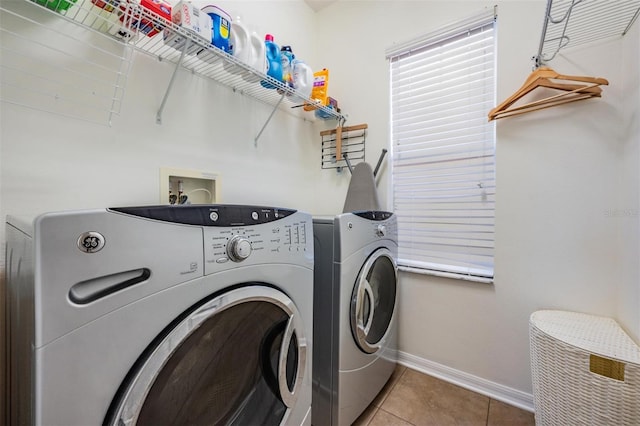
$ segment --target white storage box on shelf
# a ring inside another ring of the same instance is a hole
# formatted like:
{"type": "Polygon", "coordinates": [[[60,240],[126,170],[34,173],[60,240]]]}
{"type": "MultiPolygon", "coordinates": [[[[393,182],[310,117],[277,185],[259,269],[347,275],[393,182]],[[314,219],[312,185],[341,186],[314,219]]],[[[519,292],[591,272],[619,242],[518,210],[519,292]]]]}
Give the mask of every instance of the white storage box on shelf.
{"type": "Polygon", "coordinates": [[[590,425],[605,426],[640,425],[640,348],[613,319],[574,312],[544,310],[535,312],[530,316],[530,337],[535,417],[537,425],[590,425]]]}

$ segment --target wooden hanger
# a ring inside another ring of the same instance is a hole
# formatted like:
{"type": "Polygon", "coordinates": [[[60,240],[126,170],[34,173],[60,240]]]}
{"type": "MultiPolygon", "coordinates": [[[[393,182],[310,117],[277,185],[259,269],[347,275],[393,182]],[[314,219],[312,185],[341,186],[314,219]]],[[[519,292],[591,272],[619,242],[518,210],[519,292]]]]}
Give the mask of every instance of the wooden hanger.
{"type": "Polygon", "coordinates": [[[549,67],[544,66],[537,69],[531,73],[521,88],[495,108],[490,111],[488,115],[489,121],[501,118],[541,109],[579,100],[586,99],[593,97],[601,97],[601,91],[600,85],[608,85],[608,81],[603,78],[583,76],[575,76],[563,75],[558,73],[549,67]],[[564,92],[553,96],[516,107],[510,108],[513,104],[538,87],[544,87],[559,90],[564,92]],[[578,84],[575,82],[588,83],[586,84],[578,84]]]}

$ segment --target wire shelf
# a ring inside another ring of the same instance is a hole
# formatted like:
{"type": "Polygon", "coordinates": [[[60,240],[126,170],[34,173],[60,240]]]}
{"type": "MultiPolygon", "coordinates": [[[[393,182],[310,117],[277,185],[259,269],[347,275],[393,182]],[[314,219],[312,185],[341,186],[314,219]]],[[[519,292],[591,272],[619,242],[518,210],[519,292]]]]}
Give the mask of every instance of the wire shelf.
{"type": "Polygon", "coordinates": [[[637,18],[640,11],[640,0],[597,1],[593,0],[548,0],[545,15],[539,50],[534,59],[538,67],[554,59],[561,50],[567,47],[573,47],[588,43],[613,37],[620,37],[626,34],[637,18]]]}
{"type": "Polygon", "coordinates": [[[131,63],[133,48],[117,42],[107,35],[88,31],[65,19],[51,20],[51,11],[39,5],[22,1],[3,1],[0,7],[2,18],[0,25],[0,48],[2,53],[0,98],[2,102],[104,125],[110,125],[112,117],[120,113],[127,78],[131,63]]]}
{"type": "MultiPolygon", "coordinates": [[[[305,118],[313,118],[313,112],[304,116],[301,109],[291,107],[301,106],[305,103],[314,104],[314,101],[300,94],[284,83],[254,69],[222,50],[212,45],[209,41],[192,32],[137,4],[120,0],[83,0],[92,4],[103,1],[109,1],[119,5],[111,12],[100,12],[99,16],[88,14],[81,8],[71,8],[65,14],[73,20],[121,38],[132,45],[136,50],[170,63],[212,80],[237,92],[271,106],[280,106],[280,109],[305,118]],[[178,49],[166,44],[164,36],[173,33],[185,41],[178,49]],[[150,37],[142,33],[151,26],[158,33],[150,37]],[[270,88],[264,88],[261,82],[265,82],[270,88]],[[283,98],[289,102],[282,103],[283,98]]],[[[342,120],[342,115],[330,108],[316,104],[328,117],[342,120]]]]}
{"type": "MultiPolygon", "coordinates": [[[[113,89],[115,95],[108,100],[114,105],[108,108],[110,121],[112,113],[118,113],[124,90],[124,85],[131,61],[131,51],[135,50],[176,65],[176,69],[183,68],[260,102],[304,119],[315,120],[314,111],[306,112],[300,107],[310,103],[326,117],[344,121],[346,117],[334,109],[321,105],[291,88],[284,83],[264,74],[239,61],[234,57],[212,45],[209,41],[136,3],[125,0],[15,0],[4,2],[1,11],[23,21],[33,21],[32,15],[50,16],[36,23],[40,29],[52,34],[52,39],[67,37],[78,32],[68,28],[61,29],[60,21],[84,29],[93,34],[92,39],[97,34],[113,42],[126,52],[121,57],[122,64],[112,68],[117,72],[113,89]],[[174,33],[185,41],[177,49],[164,42],[163,33],[174,33]],[[17,4],[28,3],[32,9],[25,8],[20,12],[7,11],[4,7],[5,3],[17,4]],[[54,21],[50,19],[51,13],[64,19],[54,21]],[[260,82],[272,87],[266,89],[260,82]]],[[[3,80],[3,96],[5,91],[5,80],[8,88],[14,84],[12,80],[21,80],[13,75],[3,80]]],[[[172,81],[158,112],[157,122],[161,122],[162,109],[171,89],[172,81]]],[[[11,68],[14,59],[6,60],[3,49],[3,67],[11,68]]],[[[60,104],[60,95],[47,93],[39,97],[51,97],[60,104]]],[[[6,30],[2,31],[21,38],[21,30],[6,30]]],[[[96,50],[90,43],[77,51],[96,50]]],[[[47,76],[44,80],[50,86],[57,83],[47,76]]],[[[43,37],[38,34],[33,42],[39,44],[43,37]]],[[[76,113],[71,109],[62,114],[72,116],[76,113]]],[[[14,97],[18,98],[28,98],[24,92],[14,97]]],[[[37,106],[42,104],[40,99],[32,103],[37,106]]],[[[60,51],[55,45],[49,48],[60,51]]],[[[58,52],[63,55],[68,53],[58,52]]]]}

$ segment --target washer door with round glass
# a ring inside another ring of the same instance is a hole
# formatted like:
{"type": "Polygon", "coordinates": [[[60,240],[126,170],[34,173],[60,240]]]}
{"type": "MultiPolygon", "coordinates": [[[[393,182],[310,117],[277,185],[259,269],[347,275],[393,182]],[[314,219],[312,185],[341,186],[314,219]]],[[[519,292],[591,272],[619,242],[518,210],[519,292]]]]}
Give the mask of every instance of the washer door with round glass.
{"type": "Polygon", "coordinates": [[[114,425],[206,424],[211,425],[278,425],[285,422],[295,403],[304,378],[307,346],[300,315],[292,301],[282,292],[263,286],[250,286],[229,291],[200,305],[160,338],[158,344],[134,373],[106,423],[114,425]]]}
{"type": "Polygon", "coordinates": [[[366,261],[359,274],[352,294],[350,315],[351,329],[355,340],[361,350],[367,353],[374,353],[381,347],[381,343],[390,325],[394,310],[396,298],[397,274],[397,267],[391,253],[388,249],[382,248],[373,253],[366,261]]]}

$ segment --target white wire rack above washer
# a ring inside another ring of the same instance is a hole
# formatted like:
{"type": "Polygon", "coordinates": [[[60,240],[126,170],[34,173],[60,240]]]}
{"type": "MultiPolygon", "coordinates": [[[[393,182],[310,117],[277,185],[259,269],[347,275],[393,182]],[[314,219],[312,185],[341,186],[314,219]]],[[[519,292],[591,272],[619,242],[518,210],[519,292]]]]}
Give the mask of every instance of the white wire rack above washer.
{"type": "Polygon", "coordinates": [[[568,47],[573,47],[583,44],[618,36],[619,37],[625,35],[638,17],[640,10],[640,0],[620,0],[614,1],[592,0],[548,0],[546,8],[544,23],[538,52],[534,59],[536,67],[543,65],[554,59],[561,49],[568,47]]]}
{"type": "Polygon", "coordinates": [[[4,103],[16,105],[34,110],[45,111],[62,117],[76,119],[102,125],[110,125],[114,115],[119,115],[134,49],[130,46],[116,41],[108,34],[92,31],[61,17],[51,17],[54,12],[29,1],[2,1],[0,5],[0,100],[4,103]]]}
{"type": "MultiPolygon", "coordinates": [[[[28,40],[31,45],[46,47],[47,54],[36,54],[38,58],[49,57],[53,51],[51,67],[55,67],[58,62],[66,62],[67,52],[59,46],[69,44],[67,39],[76,40],[81,46],[72,46],[79,62],[84,58],[75,52],[95,52],[94,39],[105,39],[118,50],[126,51],[117,59],[124,64],[109,65],[116,75],[115,82],[110,87],[116,94],[108,99],[109,123],[112,115],[119,112],[125,81],[132,61],[131,48],[160,60],[175,64],[174,72],[157,112],[156,121],[161,124],[164,107],[172,90],[173,83],[179,70],[184,69],[229,88],[238,93],[274,108],[255,138],[255,144],[276,111],[280,110],[306,120],[315,121],[315,114],[296,107],[311,103],[326,116],[344,123],[346,116],[335,109],[320,105],[311,98],[243,63],[227,53],[211,45],[209,41],[134,2],[122,0],[17,0],[4,2],[0,7],[3,17],[0,27],[3,35],[28,40]],[[163,41],[163,31],[174,33],[186,41],[177,49],[163,41]],[[150,26],[154,28],[149,37],[142,29],[150,26]],[[24,22],[37,26],[36,30],[26,29],[24,22]],[[9,10],[6,5],[16,6],[15,10],[9,10]],[[7,24],[13,21],[17,22],[12,28],[7,24]],[[51,19],[51,15],[55,15],[60,19],[51,19]],[[65,43],[59,43],[58,39],[64,39],[65,43]],[[270,87],[265,89],[261,82],[270,87]],[[11,15],[11,21],[4,18],[11,15]],[[36,22],[34,16],[41,18],[36,22]]],[[[28,66],[24,66],[3,80],[3,102],[8,89],[23,80],[23,76],[33,72],[28,66]]],[[[37,78],[46,82],[43,86],[41,98],[48,96],[56,107],[61,103],[59,93],[46,93],[51,85],[57,84],[57,80],[50,75],[44,75],[37,78]]],[[[3,60],[1,64],[5,75],[18,61],[4,59],[8,49],[3,42],[3,60]]],[[[29,84],[15,98],[30,98],[33,84],[29,84]]],[[[79,106],[62,114],[70,116],[85,111],[85,107],[79,106]]],[[[43,109],[38,106],[43,102],[39,101],[34,103],[36,109],[43,109]]]]}

